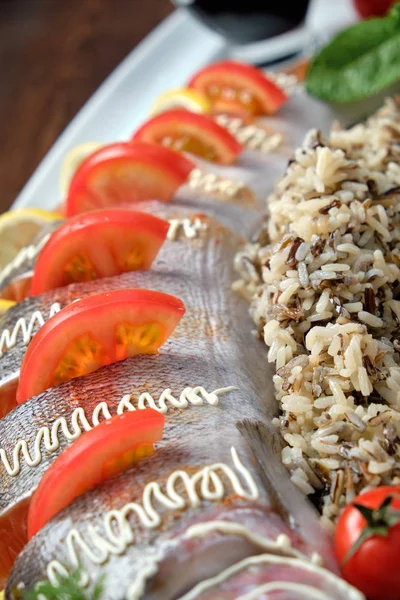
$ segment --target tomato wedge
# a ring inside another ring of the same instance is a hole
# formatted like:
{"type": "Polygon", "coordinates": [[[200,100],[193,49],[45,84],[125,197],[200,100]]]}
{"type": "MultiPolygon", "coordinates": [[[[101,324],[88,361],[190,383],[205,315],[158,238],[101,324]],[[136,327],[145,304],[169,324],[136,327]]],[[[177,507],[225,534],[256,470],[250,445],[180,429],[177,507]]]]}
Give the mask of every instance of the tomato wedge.
{"type": "Polygon", "coordinates": [[[85,433],[62,452],[45,473],[33,495],[28,514],[28,539],[32,538],[49,520],[72,502],[76,498],[108,479],[129,468],[140,459],[153,453],[153,444],[162,438],[165,417],[155,409],[148,408],[143,410],[125,413],[104,421],[91,430],[85,433]]]}
{"type": "Polygon", "coordinates": [[[177,189],[184,184],[195,165],[192,161],[171,149],[144,143],[136,144],[116,143],[104,147],[94,153],[81,163],[71,181],[66,202],[66,215],[70,216],[98,208],[113,207],[145,200],[156,199],[169,202],[177,189]]]}
{"type": "Polygon", "coordinates": [[[133,136],[132,140],[152,143],[173,148],[178,151],[186,151],[210,161],[225,165],[229,165],[233,163],[238,155],[243,149],[242,145],[236,140],[234,136],[208,116],[188,111],[184,109],[172,109],[149,119],[133,136]]]}
{"type": "Polygon", "coordinates": [[[214,112],[226,112],[250,116],[268,115],[276,113],[279,109],[288,99],[282,89],[271,80],[259,69],[254,66],[230,60],[225,60],[210,65],[202,69],[190,80],[188,87],[204,93],[209,97],[213,104],[214,112]]]}
{"type": "Polygon", "coordinates": [[[53,234],[41,252],[36,263],[30,291],[30,295],[37,295],[54,288],[65,286],[71,283],[89,281],[97,278],[114,276],[123,272],[141,269],[149,269],[166,238],[169,228],[168,222],[153,215],[128,209],[103,209],[76,216],[70,219],[53,234]]]}
{"type": "Polygon", "coordinates": [[[16,402],[21,403],[46,389],[94,371],[103,366],[137,354],[155,354],[160,346],[168,339],[185,312],[184,304],[176,297],[156,291],[141,289],[122,289],[90,296],[69,305],[48,320],[33,337],[22,362],[16,402]]]}

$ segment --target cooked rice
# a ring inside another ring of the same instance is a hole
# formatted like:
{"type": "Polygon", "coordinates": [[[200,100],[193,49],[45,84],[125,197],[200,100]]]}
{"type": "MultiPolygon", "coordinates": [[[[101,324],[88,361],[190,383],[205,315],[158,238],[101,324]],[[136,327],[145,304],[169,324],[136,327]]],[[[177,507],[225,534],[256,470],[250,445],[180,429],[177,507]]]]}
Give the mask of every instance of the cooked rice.
{"type": "Polygon", "coordinates": [[[379,111],[365,122],[345,131],[336,122],[327,141],[316,130],[309,133],[302,148],[298,149],[267,202],[269,215],[258,237],[236,256],[236,268],[241,277],[234,286],[251,301],[251,312],[259,334],[269,347],[268,360],[276,365],[274,384],[282,412],[273,422],[287,444],[281,455],[294,483],[306,494],[312,494],[320,507],[324,524],[331,527],[343,507],[358,493],[380,484],[400,484],[400,163],[400,99],[389,99],[379,111]]]}

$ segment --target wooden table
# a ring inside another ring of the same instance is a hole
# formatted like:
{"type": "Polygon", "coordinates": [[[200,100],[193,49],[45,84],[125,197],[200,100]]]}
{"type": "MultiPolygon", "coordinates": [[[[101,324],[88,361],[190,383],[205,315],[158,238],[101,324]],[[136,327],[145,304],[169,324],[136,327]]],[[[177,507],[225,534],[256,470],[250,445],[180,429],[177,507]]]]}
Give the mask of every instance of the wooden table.
{"type": "Polygon", "coordinates": [[[25,183],[61,132],[105,78],[135,46],[143,37],[173,10],[170,0],[0,0],[0,213],[8,209],[25,183]]]}

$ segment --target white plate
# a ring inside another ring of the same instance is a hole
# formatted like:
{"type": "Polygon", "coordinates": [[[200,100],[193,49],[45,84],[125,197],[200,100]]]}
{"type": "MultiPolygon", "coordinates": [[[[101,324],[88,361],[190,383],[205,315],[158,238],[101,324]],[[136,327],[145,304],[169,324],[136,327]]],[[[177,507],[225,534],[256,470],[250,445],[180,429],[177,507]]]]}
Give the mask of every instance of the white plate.
{"type": "MultiPolygon", "coordinates": [[[[151,104],[159,94],[170,88],[182,86],[197,69],[212,61],[229,54],[232,50],[221,36],[207,29],[183,11],[177,10],[157,27],[144,41],[136,47],[105,81],[63,132],[17,197],[12,207],[40,206],[44,208],[52,208],[61,201],[59,190],[59,174],[62,160],[69,149],[82,142],[91,141],[109,142],[127,139],[138,126],[148,117],[151,104]]],[[[331,119],[328,110],[305,98],[299,102],[294,100],[282,115],[289,118],[286,124],[294,128],[293,143],[297,144],[306,129],[313,125],[326,129],[331,119]]],[[[314,0],[313,9],[309,16],[310,28],[315,29],[321,26],[321,22],[330,23],[332,19],[331,0],[314,0]]],[[[355,18],[350,8],[350,0],[336,0],[334,12],[338,26],[355,18]]]]}

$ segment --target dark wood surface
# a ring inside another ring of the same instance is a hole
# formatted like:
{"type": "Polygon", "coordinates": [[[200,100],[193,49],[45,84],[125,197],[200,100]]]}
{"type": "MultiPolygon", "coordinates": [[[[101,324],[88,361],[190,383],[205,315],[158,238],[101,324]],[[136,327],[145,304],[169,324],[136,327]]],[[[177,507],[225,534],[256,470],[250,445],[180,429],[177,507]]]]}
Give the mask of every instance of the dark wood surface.
{"type": "Polygon", "coordinates": [[[173,10],[170,0],[0,0],[0,213],[8,209],[18,193],[63,129],[106,77],[137,44],[162,20],[173,10]]]}

